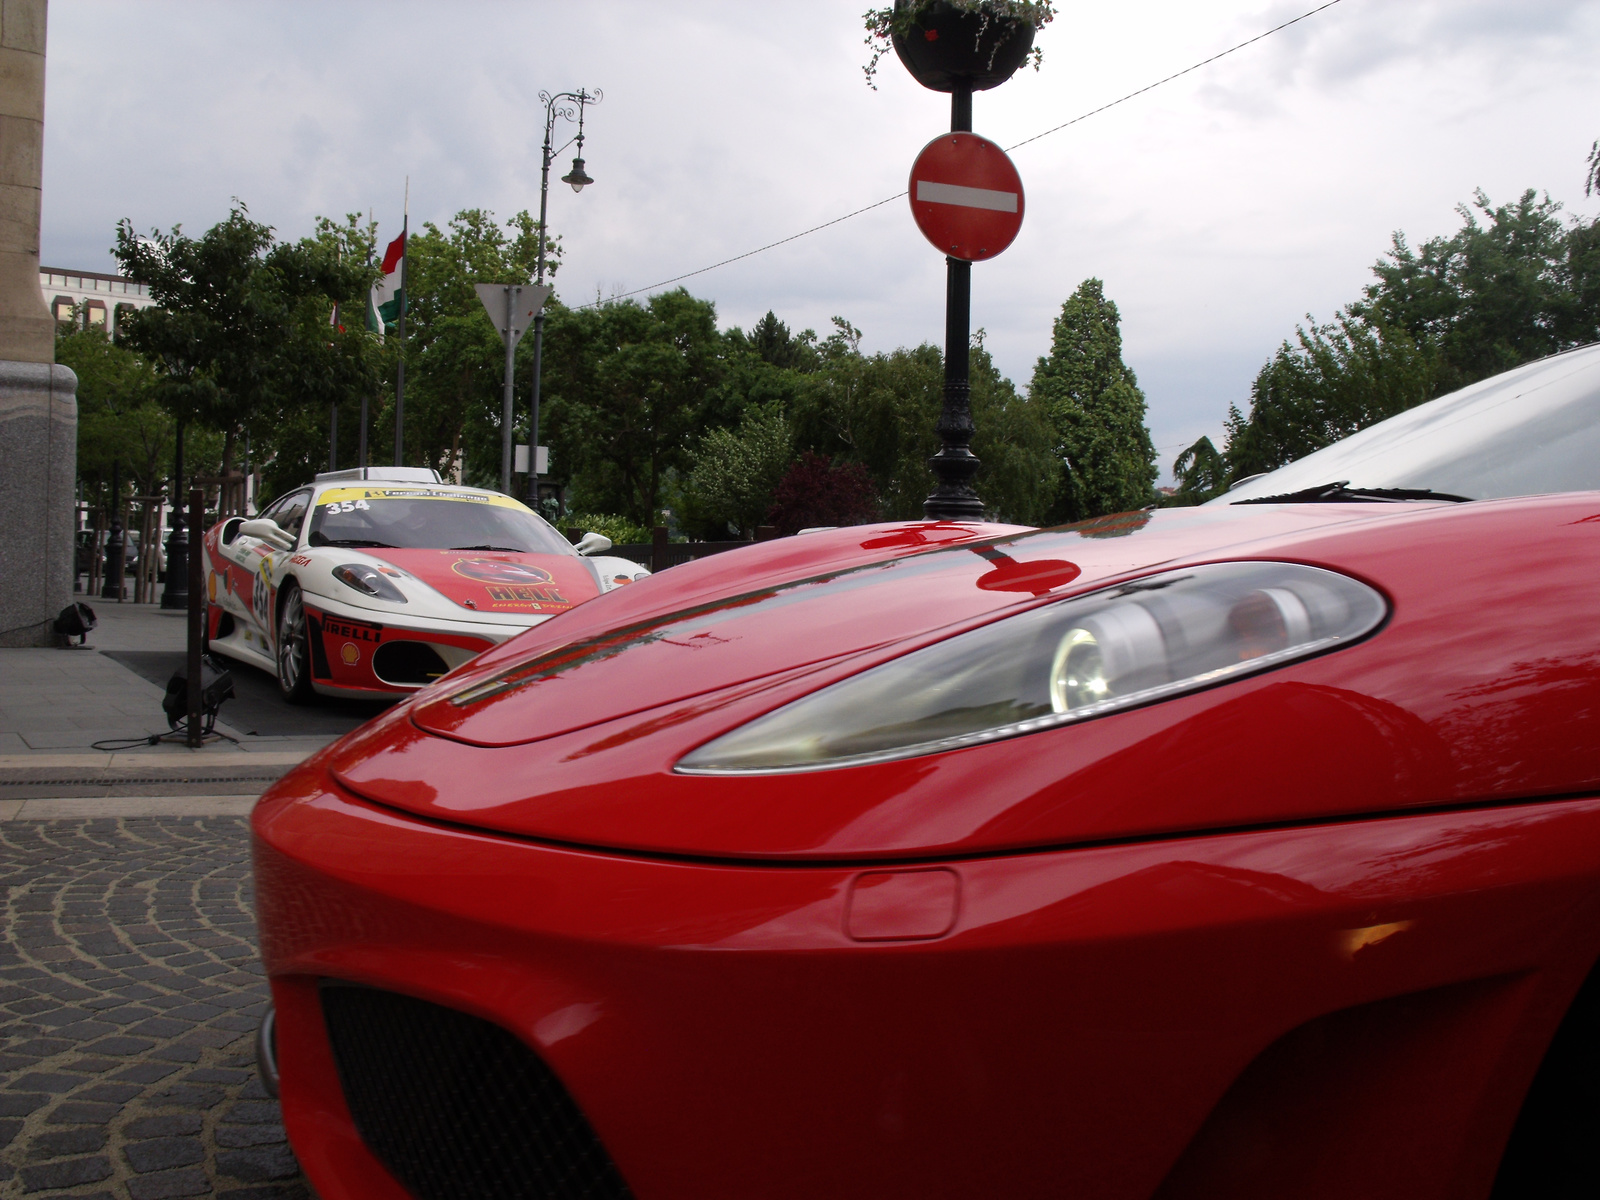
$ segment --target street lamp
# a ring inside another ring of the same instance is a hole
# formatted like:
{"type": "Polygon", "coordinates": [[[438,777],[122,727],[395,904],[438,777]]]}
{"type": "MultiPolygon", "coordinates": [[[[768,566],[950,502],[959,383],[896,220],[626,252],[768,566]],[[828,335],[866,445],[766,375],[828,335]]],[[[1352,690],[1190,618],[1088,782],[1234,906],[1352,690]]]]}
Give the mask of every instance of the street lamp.
{"type": "MultiPolygon", "coordinates": [[[[551,95],[541,90],[539,97],[546,109],[542,155],[538,258],[535,284],[542,287],[546,266],[546,225],[550,169],[554,156],[576,142],[577,152],[570,173],[560,178],[577,193],[594,180],[587,174],[582,156],[584,139],[584,112],[587,105],[600,103],[604,95],[598,88],[591,92],[584,89],[551,95]],[[578,121],[577,134],[557,149],[551,148],[554,126],[558,118],[578,121]]],[[[530,508],[538,509],[538,456],[544,310],[542,306],[534,318],[534,354],[528,472],[525,498],[530,508]]]]}

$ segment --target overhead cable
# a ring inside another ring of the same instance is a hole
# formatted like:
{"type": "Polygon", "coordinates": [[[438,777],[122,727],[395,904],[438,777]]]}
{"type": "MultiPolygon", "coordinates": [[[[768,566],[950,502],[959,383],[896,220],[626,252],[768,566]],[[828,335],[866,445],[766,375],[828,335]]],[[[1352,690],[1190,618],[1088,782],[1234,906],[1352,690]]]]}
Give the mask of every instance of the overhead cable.
{"type": "MultiPolygon", "coordinates": [[[[1014,144],[1007,148],[1009,152],[1082,122],[1214,63],[1339,4],[1343,0],[1327,0],[1323,4],[1178,71],[1014,144]]],[[[903,191],[789,236],[698,269],[637,289],[576,307],[589,308],[653,291],[720,268],[816,233],[870,211],[904,198],[908,192],[903,191]]]]}

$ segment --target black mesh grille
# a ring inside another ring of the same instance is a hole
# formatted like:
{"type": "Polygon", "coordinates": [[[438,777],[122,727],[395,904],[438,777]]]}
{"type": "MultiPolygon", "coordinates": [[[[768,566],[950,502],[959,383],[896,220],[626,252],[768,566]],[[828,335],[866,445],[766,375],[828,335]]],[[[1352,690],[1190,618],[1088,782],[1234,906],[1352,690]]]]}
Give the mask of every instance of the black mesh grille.
{"type": "Polygon", "coordinates": [[[445,1007],[386,991],[329,982],[321,988],[323,1009],[346,1100],[360,1134],[378,1159],[421,1200],[621,1200],[631,1195],[595,1133],[561,1082],[529,1048],[500,1026],[445,1007]]]}

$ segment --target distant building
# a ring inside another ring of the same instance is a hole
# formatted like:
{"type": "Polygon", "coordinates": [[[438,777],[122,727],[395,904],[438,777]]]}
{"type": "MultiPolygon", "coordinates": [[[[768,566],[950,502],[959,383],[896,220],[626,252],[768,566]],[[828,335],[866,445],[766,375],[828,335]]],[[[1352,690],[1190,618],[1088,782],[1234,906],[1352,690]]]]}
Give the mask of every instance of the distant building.
{"type": "Polygon", "coordinates": [[[148,285],[110,274],[40,267],[40,284],[45,303],[58,322],[81,322],[86,327],[103,329],[114,341],[121,313],[153,305],[148,285]],[[81,318],[78,313],[79,305],[83,305],[81,318]]]}

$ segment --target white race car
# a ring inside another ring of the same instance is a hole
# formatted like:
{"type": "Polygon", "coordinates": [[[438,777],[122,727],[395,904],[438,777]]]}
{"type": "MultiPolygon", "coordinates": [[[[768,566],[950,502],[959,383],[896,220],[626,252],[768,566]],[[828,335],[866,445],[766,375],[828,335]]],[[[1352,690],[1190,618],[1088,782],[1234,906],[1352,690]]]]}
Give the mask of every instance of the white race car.
{"type": "Polygon", "coordinates": [[[646,568],[623,558],[599,557],[612,543],[601,535],[588,533],[577,547],[519,501],[497,492],[447,484],[432,469],[366,468],[320,474],[313,483],[277,499],[255,519],[230,517],[210,529],[203,540],[210,649],[273,672],[286,699],[303,703],[315,693],[334,696],[394,696],[415,691],[489,647],[584,601],[648,575],[646,568]]]}

